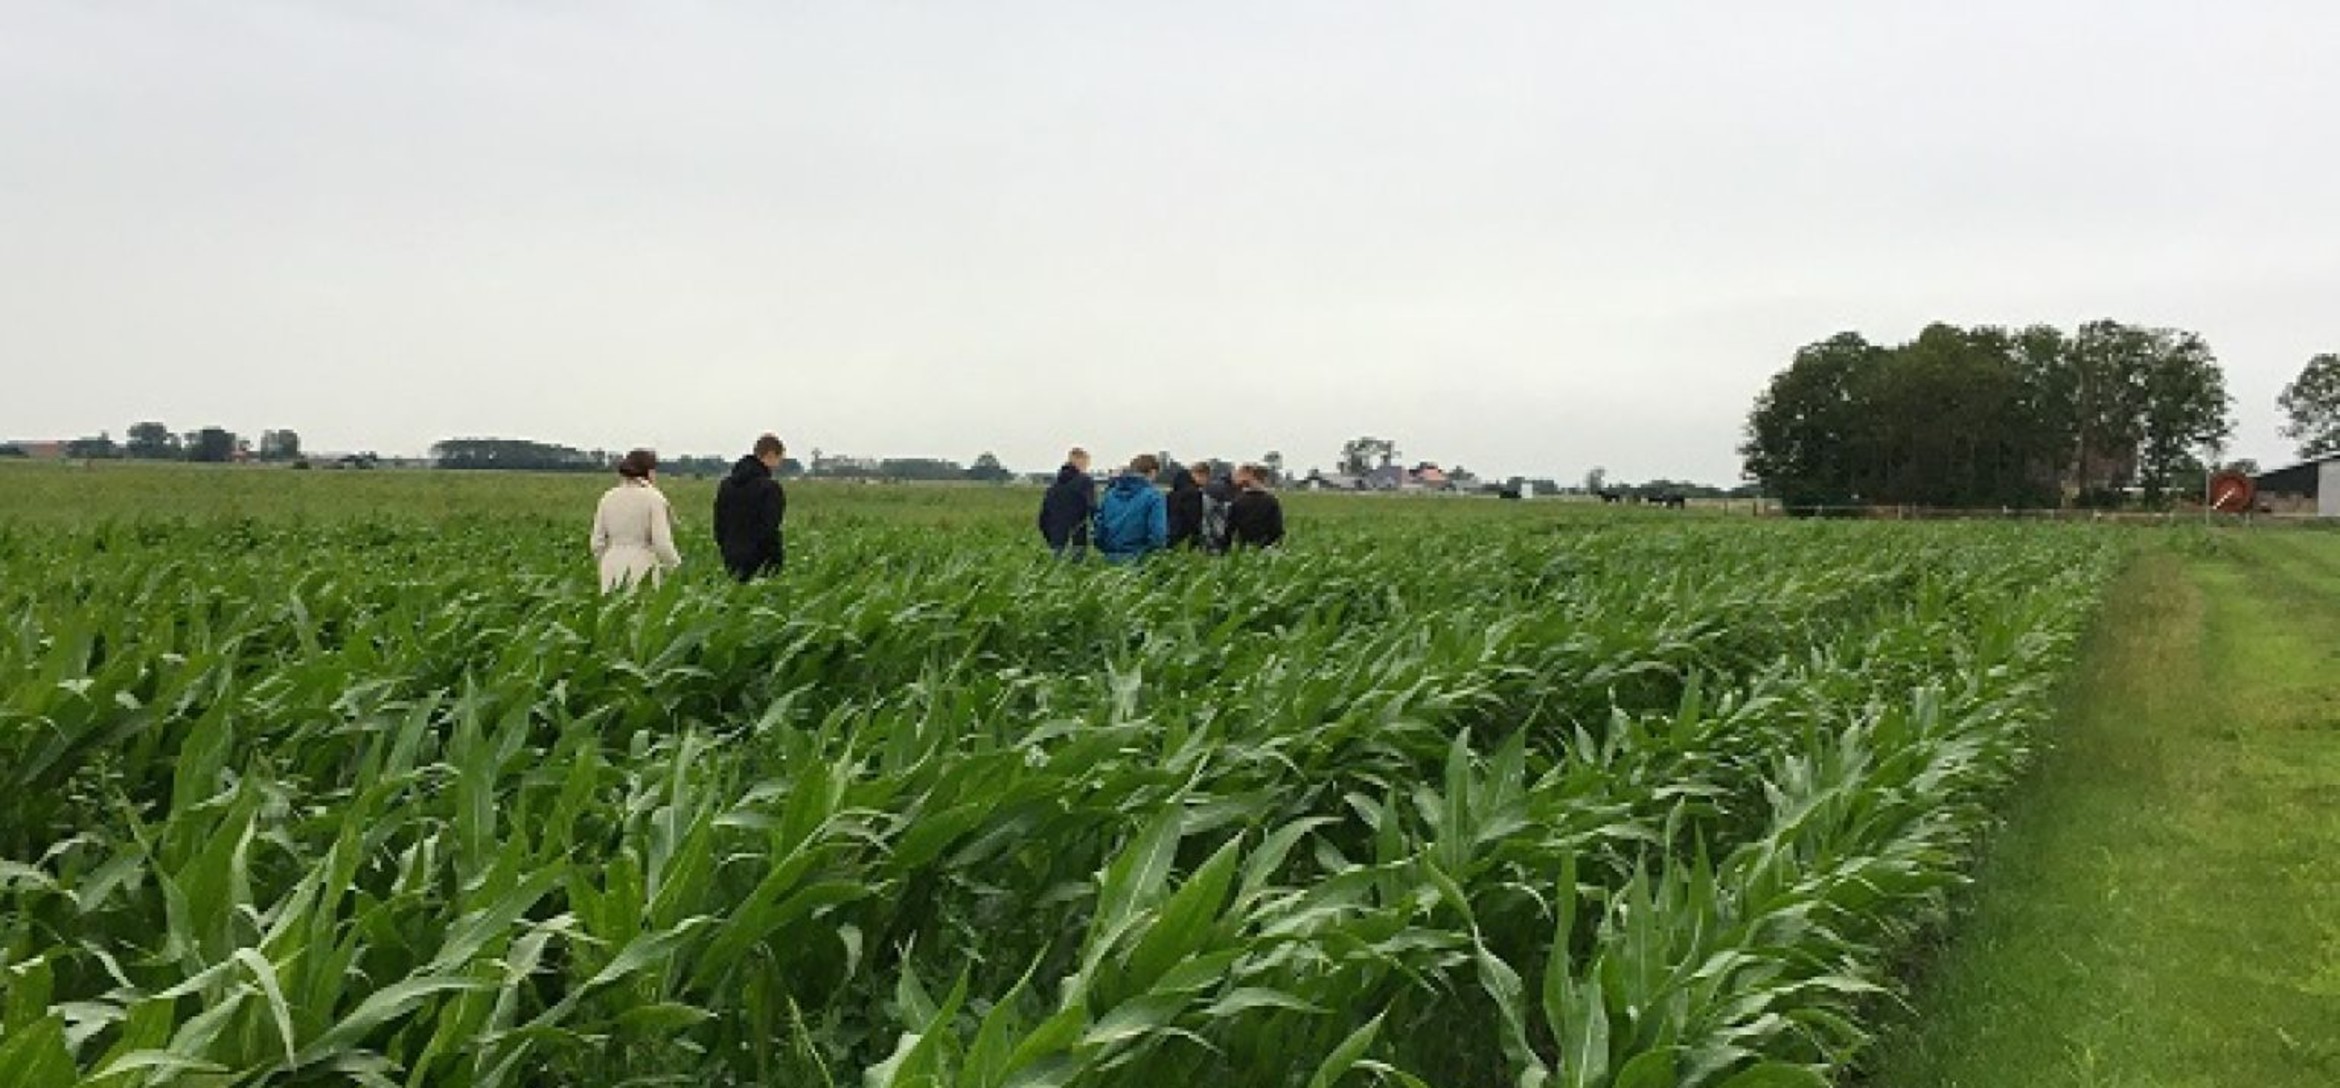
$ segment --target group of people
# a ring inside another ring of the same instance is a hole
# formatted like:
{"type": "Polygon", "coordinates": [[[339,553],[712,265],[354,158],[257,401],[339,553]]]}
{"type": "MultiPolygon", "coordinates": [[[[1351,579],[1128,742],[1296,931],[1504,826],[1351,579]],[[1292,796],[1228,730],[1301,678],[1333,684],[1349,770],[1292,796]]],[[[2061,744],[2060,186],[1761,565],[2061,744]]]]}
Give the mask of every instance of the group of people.
{"type": "MultiPolygon", "coordinates": [[[[621,482],[603,495],[596,512],[590,542],[604,593],[639,584],[654,584],[682,563],[673,538],[671,505],[656,485],[657,458],[652,451],[639,449],[627,454],[616,467],[621,482]]],[[[775,473],[786,454],[780,438],[767,433],[759,438],[748,455],[741,458],[717,488],[713,523],[719,552],[730,575],[743,583],[781,569],[786,555],[782,529],[787,497],[775,473]]]]}
{"type": "Polygon", "coordinates": [[[1044,497],[1038,516],[1038,529],[1047,545],[1060,557],[1078,560],[1092,547],[1109,562],[1128,563],[1157,552],[1184,548],[1217,554],[1244,547],[1270,548],[1282,544],[1285,530],[1280,502],[1269,488],[1270,473],[1261,465],[1243,463],[1222,474],[1209,462],[1198,462],[1175,474],[1167,498],[1154,484],[1163,467],[1155,454],[1139,454],[1104,487],[1101,499],[1090,471],[1091,458],[1085,449],[1073,448],[1044,497]]]}
{"type": "MultiPolygon", "coordinates": [[[[1077,559],[1092,546],[1110,562],[1133,562],[1155,552],[1185,547],[1218,554],[1239,547],[1274,547],[1284,539],[1283,515],[1263,467],[1247,464],[1215,477],[1211,464],[1197,464],[1176,476],[1167,498],[1154,485],[1162,466],[1155,455],[1139,455],[1098,494],[1087,452],[1075,448],[1043,499],[1039,519],[1040,534],[1058,555],[1077,559]]],[[[619,483],[603,495],[596,510],[590,540],[603,592],[658,582],[682,563],[674,538],[670,503],[656,485],[657,459],[653,451],[637,448],[618,462],[619,483]]],[[[716,542],[727,572],[742,583],[779,571],[785,563],[786,494],[775,473],[787,453],[779,437],[766,433],[717,486],[713,522],[716,542]]]]}

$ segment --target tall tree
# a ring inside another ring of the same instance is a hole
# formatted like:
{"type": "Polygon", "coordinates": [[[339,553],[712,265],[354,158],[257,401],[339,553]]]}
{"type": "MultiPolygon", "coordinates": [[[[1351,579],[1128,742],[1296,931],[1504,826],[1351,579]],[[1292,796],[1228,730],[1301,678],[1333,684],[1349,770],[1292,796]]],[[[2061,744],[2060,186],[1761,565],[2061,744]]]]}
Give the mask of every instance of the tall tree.
{"type": "Polygon", "coordinates": [[[208,426],[194,433],[187,445],[187,456],[190,461],[213,463],[223,463],[233,459],[237,451],[237,435],[219,426],[208,426]]]}
{"type": "Polygon", "coordinates": [[[997,483],[1012,479],[1013,475],[993,453],[986,451],[979,456],[965,474],[972,480],[997,483]]]}
{"type": "Polygon", "coordinates": [[[2299,455],[2304,459],[2316,459],[2340,453],[2340,354],[2326,353],[2314,356],[2295,379],[2281,391],[2277,402],[2287,418],[2282,433],[2299,444],[2299,455]]]}
{"type": "Polygon", "coordinates": [[[2015,336],[1993,326],[1968,329],[1935,323],[1910,342],[1885,353],[1864,387],[1869,445],[1858,463],[1876,473],[1865,480],[1865,492],[1881,501],[1950,507],[2027,506],[2043,503],[2052,491],[2051,454],[2035,422],[2015,336]]]}
{"type": "Polygon", "coordinates": [[[1862,406],[1856,388],[1885,350],[1849,331],[1800,349],[1789,368],[1776,375],[1757,401],[1748,421],[1746,440],[1741,449],[1747,475],[1763,482],[1767,491],[1792,508],[1840,504],[1860,498],[1855,473],[1863,443],[1862,406]]]}
{"type": "Polygon", "coordinates": [[[159,460],[180,458],[181,454],[181,441],[165,424],[155,421],[144,421],[132,425],[127,432],[123,450],[130,458],[159,460]]]}
{"type": "Polygon", "coordinates": [[[2153,331],[2110,320],[2098,320],[2082,325],[2070,342],[2066,363],[2072,369],[2074,448],[2069,478],[2076,493],[2084,500],[2107,501],[2136,478],[2142,441],[2146,374],[2157,351],[2153,331]]]}
{"type": "Polygon", "coordinates": [[[2160,328],[2151,332],[2151,352],[2140,378],[2141,407],[2138,476],[2147,504],[2159,505],[2182,474],[2199,471],[2208,458],[2234,431],[2229,412],[2231,402],[2219,364],[2205,341],[2195,333],[2160,328]]]}
{"type": "Polygon", "coordinates": [[[2075,456],[2080,438],[2078,369],[2072,364],[2072,341],[2063,331],[2052,326],[2035,324],[2012,333],[2010,348],[2025,391],[2025,411],[2037,433],[2036,438],[2052,468],[2051,479],[2061,495],[2076,495],[2079,485],[2074,473],[2075,456]]]}
{"type": "Polygon", "coordinates": [[[1365,436],[1352,439],[1343,444],[1338,470],[1345,475],[1360,476],[1368,474],[1377,467],[1386,467],[1400,455],[1395,441],[1365,436]]]}

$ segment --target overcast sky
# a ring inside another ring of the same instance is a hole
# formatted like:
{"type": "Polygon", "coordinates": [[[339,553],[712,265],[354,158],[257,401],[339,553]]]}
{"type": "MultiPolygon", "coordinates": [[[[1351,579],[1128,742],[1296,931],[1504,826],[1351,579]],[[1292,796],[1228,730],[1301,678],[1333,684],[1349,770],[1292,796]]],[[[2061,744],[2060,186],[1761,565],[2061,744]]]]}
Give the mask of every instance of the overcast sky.
{"type": "Polygon", "coordinates": [[[594,446],[733,453],[766,428],[808,451],[970,458],[992,449],[1016,469],[1046,469],[1075,441],[1115,461],[1140,448],[1328,466],[1344,437],[1386,434],[1407,454],[1492,472],[1731,480],[1749,400],[1798,346],[1844,328],[1899,341],[1929,321],[2074,324],[2099,316],[2201,331],[2223,357],[2242,424],[2236,454],[2285,461],[2273,397],[2313,352],[2340,350],[2340,11],[2329,0],[1918,2],[780,4],[0,2],[0,437],[64,437],[159,417],[178,429],[295,427],[312,449],[420,452],[439,437],[494,434],[594,446]]]}

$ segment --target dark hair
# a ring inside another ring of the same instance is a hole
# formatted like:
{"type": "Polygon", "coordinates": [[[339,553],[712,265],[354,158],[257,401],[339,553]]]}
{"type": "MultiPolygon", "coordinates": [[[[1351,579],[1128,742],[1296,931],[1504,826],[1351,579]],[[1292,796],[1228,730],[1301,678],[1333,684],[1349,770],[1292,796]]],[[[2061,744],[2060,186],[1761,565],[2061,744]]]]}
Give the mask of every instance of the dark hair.
{"type": "Polygon", "coordinates": [[[1207,461],[1198,461],[1186,467],[1190,476],[1202,478],[1207,480],[1212,475],[1213,469],[1212,463],[1207,461]]]}
{"type": "Polygon", "coordinates": [[[784,455],[786,447],[776,435],[767,433],[759,437],[753,446],[752,455],[758,457],[784,455]]]}
{"type": "Polygon", "coordinates": [[[1150,477],[1160,471],[1161,463],[1158,457],[1152,454],[1140,454],[1133,458],[1129,467],[1132,472],[1150,477]]]}
{"type": "Polygon", "coordinates": [[[617,465],[617,471],[620,476],[629,479],[646,479],[657,467],[658,461],[655,453],[648,449],[635,449],[624,456],[617,465]]]}

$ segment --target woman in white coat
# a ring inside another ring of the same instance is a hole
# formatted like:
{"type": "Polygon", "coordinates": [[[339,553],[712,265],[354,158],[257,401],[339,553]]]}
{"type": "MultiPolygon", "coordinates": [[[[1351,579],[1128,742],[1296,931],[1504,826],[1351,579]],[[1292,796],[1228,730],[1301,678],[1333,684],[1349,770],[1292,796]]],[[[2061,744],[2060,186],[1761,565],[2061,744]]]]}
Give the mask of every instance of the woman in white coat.
{"type": "Polygon", "coordinates": [[[617,465],[621,481],[601,498],[592,529],[591,549],[598,562],[601,588],[604,593],[646,583],[655,585],[665,574],[682,563],[674,544],[669,501],[655,486],[656,455],[650,450],[634,450],[617,465]]]}

